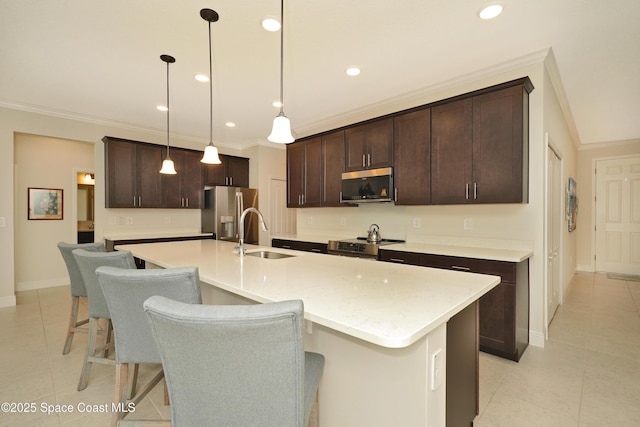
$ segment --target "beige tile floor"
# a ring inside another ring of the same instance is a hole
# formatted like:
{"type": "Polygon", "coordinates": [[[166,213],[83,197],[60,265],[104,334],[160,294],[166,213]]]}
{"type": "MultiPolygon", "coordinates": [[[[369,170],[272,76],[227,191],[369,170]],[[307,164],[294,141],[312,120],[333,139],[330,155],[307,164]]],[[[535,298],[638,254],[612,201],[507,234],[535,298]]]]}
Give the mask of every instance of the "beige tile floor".
{"type": "MultiPolygon", "coordinates": [[[[480,413],[476,420],[475,426],[639,426],[640,419],[640,282],[607,279],[606,275],[579,272],[574,278],[568,292],[551,325],[549,338],[544,349],[529,346],[519,363],[480,353],[480,413]]],[[[61,353],[69,308],[69,296],[67,286],[17,293],[18,306],[0,309],[0,402],[35,404],[36,413],[0,413],[0,426],[108,426],[111,414],[85,412],[96,405],[109,405],[114,396],[114,367],[94,364],[88,388],[81,392],[76,391],[86,340],[86,335],[77,334],[70,353],[64,357],[61,353]],[[74,412],[48,414],[41,412],[47,405],[72,405],[74,412]]],[[[127,419],[169,419],[169,410],[163,403],[163,389],[159,384],[127,419]]],[[[142,381],[154,371],[145,368],[141,373],[142,381]]]]}

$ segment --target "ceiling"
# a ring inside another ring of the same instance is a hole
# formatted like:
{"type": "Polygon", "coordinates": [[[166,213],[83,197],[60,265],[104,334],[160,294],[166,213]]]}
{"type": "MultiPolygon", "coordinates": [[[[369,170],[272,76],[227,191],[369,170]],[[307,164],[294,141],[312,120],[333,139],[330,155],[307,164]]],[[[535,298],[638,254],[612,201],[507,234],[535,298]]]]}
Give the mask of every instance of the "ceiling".
{"type": "MultiPolygon", "coordinates": [[[[502,64],[517,63],[518,58],[552,49],[568,107],[570,124],[580,145],[640,138],[640,1],[550,0],[503,0],[504,13],[492,21],[481,21],[476,13],[491,0],[404,0],[393,2],[378,0],[285,0],[284,94],[285,110],[297,135],[319,132],[343,117],[402,96],[439,87],[502,64]],[[359,65],[363,72],[357,77],[347,77],[344,71],[350,65],[359,65]]],[[[155,108],[166,103],[166,65],[159,56],[168,53],[177,59],[171,66],[171,135],[206,143],[209,138],[209,84],[195,81],[195,73],[208,74],[208,23],[198,16],[200,8],[212,8],[220,14],[219,22],[213,23],[213,88],[214,144],[238,148],[264,141],[279,110],[271,105],[279,96],[280,33],[268,33],[259,26],[263,16],[280,17],[279,0],[109,0],[0,0],[0,106],[166,133],[166,115],[155,108]],[[224,126],[228,120],[237,124],[233,129],[224,126]]]]}

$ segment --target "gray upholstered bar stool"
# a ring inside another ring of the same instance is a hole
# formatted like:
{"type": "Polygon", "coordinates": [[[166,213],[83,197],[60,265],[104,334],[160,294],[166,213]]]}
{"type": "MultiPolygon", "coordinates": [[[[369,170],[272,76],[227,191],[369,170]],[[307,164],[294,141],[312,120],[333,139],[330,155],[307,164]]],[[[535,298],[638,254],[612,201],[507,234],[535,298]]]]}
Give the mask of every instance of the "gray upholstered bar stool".
{"type": "Polygon", "coordinates": [[[186,304],[156,295],[143,303],[161,355],[171,403],[171,420],[173,426],[289,426],[302,427],[307,425],[324,367],[324,358],[321,354],[305,352],[303,346],[303,303],[299,300],[253,305],[214,306],[186,304]]]}
{"type": "Polygon", "coordinates": [[[98,267],[107,266],[130,269],[137,269],[132,255],[130,251],[98,252],[91,252],[81,249],[75,249],[72,253],[77,263],[85,284],[87,291],[89,315],[89,334],[84,361],[77,389],[84,390],[87,386],[92,363],[115,364],[115,360],[108,357],[108,351],[112,346],[110,339],[112,324],[109,310],[95,272],[98,267]],[[106,327],[102,346],[97,346],[97,337],[100,328],[99,319],[106,319],[106,327]]]}
{"type": "MultiPolygon", "coordinates": [[[[143,309],[143,302],[153,295],[160,295],[191,304],[201,304],[201,295],[198,268],[189,267],[165,269],[128,270],[109,267],[99,267],[96,272],[110,311],[114,329],[116,370],[115,404],[121,403],[120,407],[124,407],[127,402],[137,404],[164,376],[159,352],[143,309]],[[136,385],[139,363],[160,365],[160,371],[136,394],[136,385]]],[[[127,413],[114,411],[112,425],[116,426],[127,413]]]]}
{"type": "Polygon", "coordinates": [[[62,354],[68,354],[71,348],[75,332],[83,333],[87,333],[89,328],[81,328],[80,326],[87,324],[89,319],[78,320],[80,298],[87,298],[86,288],[75,259],[72,254],[73,249],[82,249],[95,252],[106,252],[104,244],[100,243],[72,244],[60,241],[57,245],[64,261],[69,275],[71,296],[71,311],[67,334],[62,354]]]}

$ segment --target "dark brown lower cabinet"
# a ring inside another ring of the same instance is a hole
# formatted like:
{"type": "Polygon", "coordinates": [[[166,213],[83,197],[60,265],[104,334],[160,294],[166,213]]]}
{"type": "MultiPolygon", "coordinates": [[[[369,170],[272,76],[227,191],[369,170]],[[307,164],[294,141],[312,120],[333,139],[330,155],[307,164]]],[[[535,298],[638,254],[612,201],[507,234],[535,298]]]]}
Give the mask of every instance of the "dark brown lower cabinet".
{"type": "Polygon", "coordinates": [[[478,305],[477,300],[447,322],[446,375],[446,425],[450,427],[473,426],[473,420],[479,412],[479,363],[478,340],[478,305]]]}
{"type": "Polygon", "coordinates": [[[310,252],[322,253],[327,254],[327,244],[312,242],[299,241],[293,240],[281,239],[274,238],[272,241],[272,247],[295,250],[310,252]]]}
{"type": "Polygon", "coordinates": [[[528,259],[520,262],[499,261],[397,251],[382,249],[380,253],[380,260],[385,261],[483,274],[496,275],[501,277],[501,283],[482,297],[479,304],[479,347],[481,351],[516,361],[519,361],[529,342],[529,266],[528,259]]]}

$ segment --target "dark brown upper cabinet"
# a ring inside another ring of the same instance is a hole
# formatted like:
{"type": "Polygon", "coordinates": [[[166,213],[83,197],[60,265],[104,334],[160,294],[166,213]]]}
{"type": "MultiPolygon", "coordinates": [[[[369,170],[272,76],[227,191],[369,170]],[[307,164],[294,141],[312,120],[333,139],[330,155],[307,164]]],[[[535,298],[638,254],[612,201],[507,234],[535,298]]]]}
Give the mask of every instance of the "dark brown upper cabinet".
{"type": "Polygon", "coordinates": [[[170,156],[174,163],[177,175],[161,175],[162,191],[163,196],[162,201],[163,208],[181,208],[200,209],[202,204],[203,191],[202,176],[202,164],[200,160],[202,156],[201,152],[176,148],[170,150],[170,156]]]}
{"type": "Polygon", "coordinates": [[[425,205],[431,203],[431,123],[431,109],[425,109],[400,115],[394,118],[394,180],[395,192],[394,199],[396,204],[403,205],[425,205]]]}
{"type": "Polygon", "coordinates": [[[161,176],[159,172],[163,159],[163,146],[136,142],[118,138],[104,137],[103,141],[105,145],[105,173],[106,177],[105,208],[158,208],[162,206],[161,176]]]}
{"type": "Polygon", "coordinates": [[[322,136],[322,158],[323,164],[322,169],[323,173],[322,206],[341,206],[340,197],[342,178],[342,173],[344,172],[345,156],[345,132],[342,130],[328,134],[322,136]]]}
{"type": "Polygon", "coordinates": [[[345,171],[356,171],[366,169],[370,169],[393,166],[393,118],[383,118],[345,129],[345,171]]]}
{"type": "Polygon", "coordinates": [[[288,183],[287,202],[287,206],[291,208],[308,207],[316,207],[321,205],[322,201],[322,137],[316,137],[310,139],[302,140],[292,144],[287,145],[287,179],[288,183]]]}
{"type": "Polygon", "coordinates": [[[446,103],[432,108],[432,144],[431,148],[432,204],[501,203],[528,203],[528,96],[533,87],[528,79],[523,79],[521,83],[500,89],[490,90],[472,97],[446,103]]]}
{"type": "Polygon", "coordinates": [[[249,187],[249,159],[241,157],[225,155],[220,155],[221,164],[215,165],[205,164],[203,167],[204,185],[211,186],[224,186],[249,187]]]}

